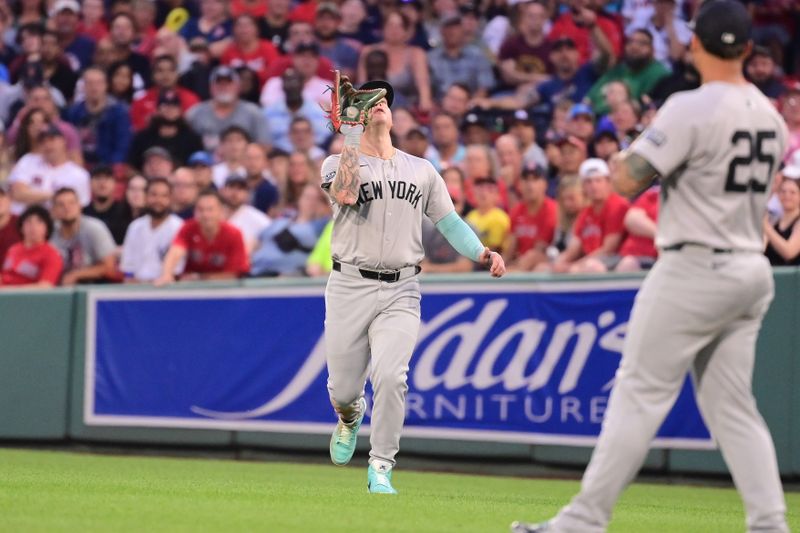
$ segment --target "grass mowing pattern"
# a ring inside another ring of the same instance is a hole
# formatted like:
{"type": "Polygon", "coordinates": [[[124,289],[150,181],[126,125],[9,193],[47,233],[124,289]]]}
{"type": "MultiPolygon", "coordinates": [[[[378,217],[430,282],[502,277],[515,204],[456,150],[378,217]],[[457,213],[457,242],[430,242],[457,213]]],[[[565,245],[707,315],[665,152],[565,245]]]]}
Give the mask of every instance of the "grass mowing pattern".
{"type": "MultiPolygon", "coordinates": [[[[578,482],[426,473],[397,470],[393,480],[400,496],[370,495],[366,492],[366,465],[361,463],[343,468],[299,464],[96,455],[2,449],[0,453],[0,531],[5,532],[138,532],[261,531],[273,533],[318,532],[379,533],[505,532],[513,519],[539,520],[550,516],[577,491],[578,482]]],[[[744,512],[737,493],[733,489],[637,484],[628,489],[618,505],[609,532],[683,532],[723,533],[744,531],[744,512]]],[[[788,493],[787,499],[791,529],[800,531],[800,493],[788,493]]]]}

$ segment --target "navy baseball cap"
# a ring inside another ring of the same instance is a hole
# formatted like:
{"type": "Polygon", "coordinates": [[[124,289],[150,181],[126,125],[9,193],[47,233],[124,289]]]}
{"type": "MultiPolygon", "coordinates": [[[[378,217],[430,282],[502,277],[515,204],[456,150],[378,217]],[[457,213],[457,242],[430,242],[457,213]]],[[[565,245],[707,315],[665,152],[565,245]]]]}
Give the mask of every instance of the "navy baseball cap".
{"type": "Polygon", "coordinates": [[[388,105],[390,108],[393,102],[394,92],[393,88],[390,83],[384,80],[373,80],[365,83],[361,85],[360,90],[385,89],[386,93],[385,97],[388,105]]]}
{"type": "Polygon", "coordinates": [[[211,74],[210,79],[211,82],[214,83],[222,79],[224,79],[235,82],[239,81],[239,76],[237,72],[233,69],[225,65],[221,65],[214,68],[211,74]]]}
{"type": "Polygon", "coordinates": [[[63,132],[55,125],[52,124],[38,134],[38,139],[41,140],[56,137],[64,137],[63,132]]]}
{"type": "Polygon", "coordinates": [[[242,187],[246,188],[248,186],[246,177],[236,174],[232,174],[226,178],[225,182],[225,186],[234,187],[242,187]]]}
{"type": "Polygon", "coordinates": [[[750,41],[752,23],[746,7],[740,2],[736,0],[706,0],[700,7],[695,18],[689,25],[702,44],[704,49],[713,55],[725,59],[733,59],[741,50],[741,46],[750,41]]]}
{"type": "Polygon", "coordinates": [[[165,90],[160,92],[158,98],[157,103],[159,106],[164,105],[170,105],[179,106],[181,105],[181,101],[177,91],[173,90],[165,90]]]}

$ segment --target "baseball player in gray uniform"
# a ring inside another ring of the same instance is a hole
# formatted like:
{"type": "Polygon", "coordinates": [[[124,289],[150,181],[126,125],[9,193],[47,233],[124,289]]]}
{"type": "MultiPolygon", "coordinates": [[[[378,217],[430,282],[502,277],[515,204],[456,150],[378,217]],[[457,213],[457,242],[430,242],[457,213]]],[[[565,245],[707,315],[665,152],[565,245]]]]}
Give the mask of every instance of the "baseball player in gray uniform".
{"type": "Polygon", "coordinates": [[[636,296],[621,361],[600,435],[578,495],[551,520],[540,524],[513,523],[512,532],[605,532],[618,496],[638,472],[653,438],[676,399],[688,370],[692,372],[698,404],[707,426],[717,442],[745,505],[747,532],[788,532],[784,500],[773,442],[768,429],[758,411],[751,390],[756,341],[761,322],[773,296],[773,276],[763,252],[762,226],[770,183],[783,154],[788,134],[785,124],[770,102],[742,76],[742,61],[750,52],[750,22],[746,9],[736,0],[708,0],[700,7],[695,21],[691,50],[704,84],[698,89],[673,95],[658,113],[651,126],[628,149],[612,161],[612,179],[620,192],[631,195],[644,190],[657,174],[662,180],[662,198],[656,240],[662,254],[636,296]]]}
{"type": "Polygon", "coordinates": [[[370,492],[395,494],[391,479],[405,414],[406,378],[420,323],[420,291],[417,277],[424,254],[421,235],[422,216],[428,216],[458,252],[473,260],[489,264],[491,274],[497,278],[506,272],[502,256],[483,246],[477,236],[457,214],[443,180],[430,162],[403,152],[392,146],[389,133],[392,125],[393,88],[385,81],[370,81],[357,90],[337,72],[333,94],[331,117],[334,128],[345,135],[345,144],[341,154],[328,157],[322,164],[322,186],[331,196],[334,215],[332,242],[333,269],[326,287],[325,345],[327,358],[329,396],[340,419],[329,443],[331,459],[337,465],[347,465],[355,449],[357,433],[365,413],[364,386],[368,376],[373,388],[368,486],[370,492]]]}

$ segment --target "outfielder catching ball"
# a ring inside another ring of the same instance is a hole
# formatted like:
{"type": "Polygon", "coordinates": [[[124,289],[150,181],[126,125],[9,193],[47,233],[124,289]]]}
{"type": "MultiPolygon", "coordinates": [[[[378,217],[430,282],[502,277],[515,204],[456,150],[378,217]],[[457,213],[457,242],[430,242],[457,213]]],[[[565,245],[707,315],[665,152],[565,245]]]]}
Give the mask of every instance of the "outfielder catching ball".
{"type": "Polygon", "coordinates": [[[751,53],[750,20],[745,7],[736,0],[708,0],[699,7],[690,48],[704,84],[697,90],[678,93],[669,98],[648,129],[612,163],[612,179],[620,192],[630,195],[645,189],[656,175],[662,176],[661,203],[656,240],[661,254],[635,299],[622,356],[597,445],[585,473],[579,494],[550,521],[542,524],[512,523],[512,533],[596,533],[606,531],[616,500],[643,463],[651,441],[678,396],[688,371],[692,372],[698,404],[710,432],[717,441],[745,507],[748,532],[787,533],[786,510],[774,447],[769,430],[759,413],[751,389],[757,334],[774,292],[772,271],[763,251],[762,227],[770,184],[783,155],[788,134],[785,124],[768,99],[742,76],[742,61],[751,53]]]}
{"type": "Polygon", "coordinates": [[[492,276],[501,277],[506,271],[501,255],[485,248],[472,230],[457,214],[442,178],[429,161],[406,154],[392,146],[391,140],[393,88],[386,81],[371,81],[357,89],[337,71],[332,92],[331,120],[334,131],[339,131],[346,137],[342,154],[329,156],[322,164],[322,185],[332,200],[334,219],[332,246],[333,268],[325,292],[326,311],[325,330],[329,396],[340,419],[330,441],[330,455],[334,464],[346,465],[355,451],[357,434],[365,413],[364,386],[368,376],[374,389],[371,422],[371,448],[368,471],[369,492],[395,494],[391,479],[405,414],[406,381],[409,363],[417,338],[420,320],[419,264],[424,255],[421,236],[422,215],[427,215],[458,252],[473,260],[489,264],[492,276]]]}

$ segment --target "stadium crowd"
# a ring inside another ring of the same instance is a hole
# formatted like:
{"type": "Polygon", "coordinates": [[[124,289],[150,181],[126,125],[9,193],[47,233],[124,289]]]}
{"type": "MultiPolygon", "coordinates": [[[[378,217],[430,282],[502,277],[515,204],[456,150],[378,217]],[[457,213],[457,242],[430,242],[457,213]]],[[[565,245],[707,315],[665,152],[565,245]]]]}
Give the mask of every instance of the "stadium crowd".
{"type": "MultiPolygon", "coordinates": [[[[341,149],[343,139],[329,131],[323,107],[335,68],[359,81],[388,79],[395,89],[393,137],[397,147],[435,163],[457,208],[489,248],[502,251],[511,270],[566,272],[634,271],[651,267],[658,255],[653,242],[660,194],[658,184],[630,203],[612,191],[607,160],[638,136],[670,94],[700,85],[689,48],[691,19],[699,0],[369,0],[82,0],[0,0],[0,286],[130,282],[165,284],[178,280],[221,279],[249,276],[320,276],[330,272],[331,208],[318,176],[322,159],[341,149]]],[[[790,146],[775,182],[764,225],[766,254],[775,265],[800,265],[800,2],[793,0],[744,0],[754,17],[754,46],[745,74],[781,111],[791,131],[790,146]]],[[[478,267],[456,253],[430,223],[424,226],[425,272],[466,272],[478,267]]]]}

